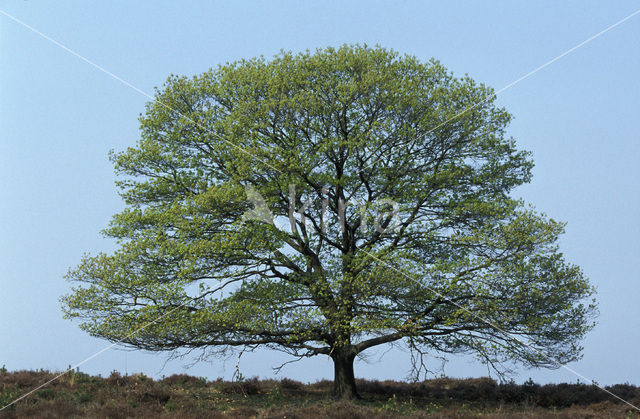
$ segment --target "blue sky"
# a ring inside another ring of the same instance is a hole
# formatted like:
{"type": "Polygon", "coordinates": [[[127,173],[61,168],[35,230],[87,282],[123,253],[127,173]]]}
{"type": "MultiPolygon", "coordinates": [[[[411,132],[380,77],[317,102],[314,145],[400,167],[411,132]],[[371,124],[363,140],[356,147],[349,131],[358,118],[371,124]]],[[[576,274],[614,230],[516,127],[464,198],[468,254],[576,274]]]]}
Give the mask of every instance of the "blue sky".
{"type": "MultiPolygon", "coordinates": [[[[26,1],[0,2],[1,9],[149,94],[171,74],[195,75],[221,63],[261,55],[269,58],[282,49],[294,51],[353,43],[379,44],[426,60],[434,56],[457,75],[466,74],[498,90],[640,8],[639,1],[600,2],[572,1],[338,2],[54,2],[26,1]]],[[[0,362],[11,370],[44,368],[58,371],[81,361],[109,344],[82,333],[74,322],[63,320],[57,299],[71,288],[62,277],[85,253],[113,250],[113,243],[98,235],[113,214],[124,208],[114,185],[115,176],[107,152],[135,145],[138,138],[138,116],[148,98],[0,13],[0,362]]],[[[600,311],[597,328],[584,340],[584,359],[568,366],[600,384],[627,382],[640,384],[640,363],[636,355],[640,342],[640,244],[640,132],[638,128],[640,104],[640,15],[636,16],[501,93],[497,100],[515,116],[508,132],[523,149],[532,150],[536,164],[533,181],[516,192],[541,211],[569,224],[560,244],[568,260],[581,266],[597,288],[600,311]]],[[[189,359],[164,362],[167,355],[109,350],[80,366],[82,372],[107,374],[113,370],[145,373],[155,377],[183,371],[189,359]]],[[[408,352],[380,350],[366,362],[356,363],[357,377],[405,379],[410,366],[408,352]]],[[[304,381],[332,377],[332,364],[324,357],[286,366],[280,374],[304,381]]],[[[272,367],[288,359],[278,353],[261,351],[243,356],[241,370],[245,376],[273,376],[272,367]]],[[[472,358],[453,357],[443,371],[453,377],[484,376],[488,370],[472,358]]],[[[211,378],[232,376],[236,359],[196,364],[187,373],[211,378]]],[[[539,382],[577,381],[568,370],[517,370],[516,382],[530,377],[539,382]]]]}

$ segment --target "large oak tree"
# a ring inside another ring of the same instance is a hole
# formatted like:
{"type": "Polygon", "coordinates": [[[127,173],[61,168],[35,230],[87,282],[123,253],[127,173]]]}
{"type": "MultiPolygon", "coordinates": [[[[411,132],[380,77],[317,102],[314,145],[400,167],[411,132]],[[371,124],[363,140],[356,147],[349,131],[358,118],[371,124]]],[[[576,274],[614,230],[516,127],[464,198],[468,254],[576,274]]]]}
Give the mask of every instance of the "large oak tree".
{"type": "Polygon", "coordinates": [[[267,346],[299,356],[327,355],[334,361],[334,391],[338,397],[357,397],[353,366],[355,357],[378,344],[403,343],[419,353],[473,353],[497,370],[513,360],[535,367],[555,367],[580,357],[579,339],[592,327],[593,289],[578,267],[566,262],[555,244],[564,226],[511,197],[512,189],[531,180],[532,160],[504,133],[511,116],[495,104],[493,90],[466,77],[456,78],[437,61],[425,62],[381,48],[348,46],[298,54],[282,53],[270,61],[260,58],[227,64],[192,78],[171,76],[141,118],[141,138],[137,146],[112,155],[126,209],[115,216],[104,234],[118,240],[118,251],[86,257],[67,276],[79,285],[61,299],[66,317],[82,319],[81,327],[92,335],[150,351],[202,348],[213,354],[233,348],[267,346]]]}

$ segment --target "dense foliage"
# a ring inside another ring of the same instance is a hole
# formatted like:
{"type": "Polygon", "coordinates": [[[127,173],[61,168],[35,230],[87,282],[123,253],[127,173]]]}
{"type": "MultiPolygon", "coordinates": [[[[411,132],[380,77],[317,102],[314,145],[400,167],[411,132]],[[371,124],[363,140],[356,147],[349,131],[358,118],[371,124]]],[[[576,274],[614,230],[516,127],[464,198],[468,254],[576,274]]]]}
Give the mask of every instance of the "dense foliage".
{"type": "Polygon", "coordinates": [[[141,138],[137,146],[112,155],[127,208],[113,219],[105,234],[119,241],[115,253],[87,256],[67,276],[80,285],[62,300],[67,317],[82,319],[81,327],[96,336],[153,351],[203,347],[212,354],[236,347],[269,346],[298,356],[329,355],[335,364],[336,394],[354,396],[353,359],[368,348],[387,343],[404,343],[414,351],[416,372],[420,373],[422,353],[473,353],[501,372],[503,361],[519,361],[529,366],[555,367],[580,357],[580,340],[592,326],[593,304],[585,301],[594,291],[578,267],[566,262],[555,244],[564,226],[511,197],[512,189],[531,180],[532,160],[504,133],[511,115],[494,104],[493,90],[466,77],[456,78],[435,60],[424,62],[380,48],[348,46],[295,55],[284,52],[270,61],[261,58],[232,62],[193,78],[171,76],[141,118],[141,138]]]}

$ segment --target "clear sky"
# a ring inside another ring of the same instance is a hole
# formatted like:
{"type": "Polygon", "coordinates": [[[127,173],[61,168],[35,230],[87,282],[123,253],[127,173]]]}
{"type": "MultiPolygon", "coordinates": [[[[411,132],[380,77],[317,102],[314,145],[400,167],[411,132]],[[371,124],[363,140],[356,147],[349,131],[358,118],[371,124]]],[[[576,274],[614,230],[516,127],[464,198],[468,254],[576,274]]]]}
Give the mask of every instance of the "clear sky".
{"type": "MultiPolygon", "coordinates": [[[[466,74],[498,90],[640,8],[639,1],[492,1],[431,2],[427,1],[245,2],[129,2],[40,1],[0,1],[0,8],[149,94],[171,74],[194,75],[226,61],[263,55],[269,58],[282,49],[294,51],[353,43],[379,44],[426,60],[434,56],[457,75],[466,74]]],[[[107,157],[109,150],[134,146],[138,138],[138,116],[148,98],[0,13],[0,362],[10,370],[41,368],[59,370],[78,363],[109,344],[85,335],[73,322],[62,319],[58,298],[71,289],[63,276],[84,254],[112,250],[113,244],[98,233],[123,206],[114,185],[115,176],[107,157]]],[[[498,101],[516,117],[508,130],[522,148],[532,150],[536,164],[533,181],[516,192],[541,211],[569,224],[560,244],[568,260],[581,266],[597,288],[601,312],[596,329],[584,340],[584,359],[568,366],[603,385],[621,382],[640,384],[640,289],[640,168],[640,14],[500,93],[498,101]]],[[[144,373],[156,377],[182,371],[190,359],[172,361],[162,368],[167,355],[108,350],[80,367],[83,372],[107,374],[113,370],[144,373]]],[[[356,363],[357,377],[405,379],[409,369],[409,354],[403,351],[381,349],[366,362],[356,363]]],[[[280,375],[306,381],[332,377],[332,364],[324,357],[286,366],[280,375]]],[[[273,376],[271,368],[288,359],[279,353],[261,351],[244,356],[240,367],[244,376],[273,376]]],[[[578,378],[566,370],[516,370],[515,381],[574,382],[578,378]]],[[[445,366],[444,374],[456,377],[487,375],[487,369],[472,358],[455,357],[445,366]]],[[[211,378],[232,376],[236,359],[194,365],[187,373],[211,378]]]]}

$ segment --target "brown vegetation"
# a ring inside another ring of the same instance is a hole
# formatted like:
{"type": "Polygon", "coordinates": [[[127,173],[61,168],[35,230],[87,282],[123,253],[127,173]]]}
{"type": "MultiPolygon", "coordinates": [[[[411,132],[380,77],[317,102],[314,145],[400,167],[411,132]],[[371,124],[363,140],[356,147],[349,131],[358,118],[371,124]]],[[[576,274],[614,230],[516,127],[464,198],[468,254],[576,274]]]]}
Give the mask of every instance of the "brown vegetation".
{"type": "MultiPolygon", "coordinates": [[[[154,380],[141,374],[123,376],[114,371],[108,378],[71,371],[28,397],[0,411],[0,418],[31,417],[47,418],[78,417],[106,418],[153,417],[213,418],[222,417],[297,418],[327,417],[332,418],[385,418],[401,416],[408,417],[460,418],[481,416],[492,418],[520,417],[563,418],[640,418],[638,412],[618,401],[594,385],[580,384],[557,384],[539,385],[530,381],[520,385],[513,383],[500,384],[489,378],[465,379],[440,378],[417,383],[358,380],[358,388],[363,400],[338,403],[328,397],[333,383],[327,380],[306,384],[291,379],[273,380],[246,379],[240,382],[213,381],[182,374],[154,380]]],[[[47,371],[18,371],[10,373],[0,369],[0,407],[5,406],[20,396],[56,376],[47,371]]],[[[635,405],[640,405],[640,387],[624,384],[606,388],[635,405]]]]}

